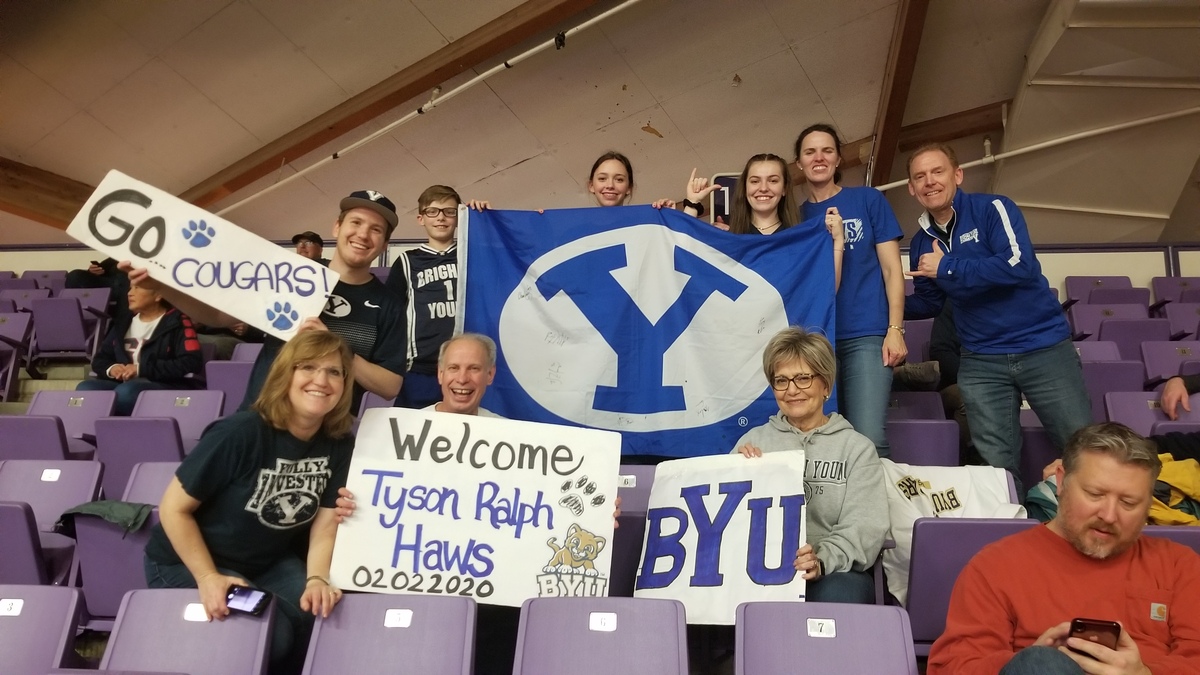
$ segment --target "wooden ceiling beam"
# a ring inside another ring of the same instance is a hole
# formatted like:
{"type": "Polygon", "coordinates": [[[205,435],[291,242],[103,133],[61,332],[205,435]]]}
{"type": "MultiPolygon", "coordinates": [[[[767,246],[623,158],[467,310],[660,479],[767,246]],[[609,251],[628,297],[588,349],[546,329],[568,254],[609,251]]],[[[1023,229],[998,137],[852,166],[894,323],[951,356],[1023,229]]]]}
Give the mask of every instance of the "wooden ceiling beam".
{"type": "Polygon", "coordinates": [[[515,8],[273,141],[182,193],[180,198],[205,208],[286,164],[349,132],[457,75],[488,60],[592,6],[598,0],[528,0],[515,8]]]}
{"type": "Polygon", "coordinates": [[[897,150],[897,140],[903,121],[930,0],[901,0],[898,7],[876,119],[872,160],[869,164],[869,185],[880,185],[889,179],[897,150]]]}
{"type": "Polygon", "coordinates": [[[65,230],[95,189],[91,186],[66,177],[12,160],[0,156],[0,209],[27,219],[65,230]]]}

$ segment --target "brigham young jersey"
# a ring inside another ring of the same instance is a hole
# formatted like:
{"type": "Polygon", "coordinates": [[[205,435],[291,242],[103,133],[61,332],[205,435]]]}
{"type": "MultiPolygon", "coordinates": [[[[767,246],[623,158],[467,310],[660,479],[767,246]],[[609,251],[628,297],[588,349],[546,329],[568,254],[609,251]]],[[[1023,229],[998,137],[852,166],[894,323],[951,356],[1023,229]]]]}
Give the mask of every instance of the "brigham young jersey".
{"type": "MultiPolygon", "coordinates": [[[[408,332],[400,299],[373,275],[367,283],[354,285],[339,281],[333,289],[319,318],[329,330],[345,339],[353,352],[368,361],[400,375],[405,373],[407,347],[406,338],[408,332]]],[[[268,335],[264,340],[263,347],[255,363],[241,410],[247,409],[257,397],[273,362],[283,343],[277,338],[268,335]]],[[[353,388],[352,410],[356,415],[364,391],[356,382],[353,388]]]]}
{"type": "Polygon", "coordinates": [[[404,251],[397,259],[388,278],[388,287],[406,302],[407,314],[409,370],[429,375],[436,375],[438,354],[441,345],[453,336],[455,322],[458,273],[456,244],[452,243],[445,251],[440,252],[426,245],[404,251]]]}

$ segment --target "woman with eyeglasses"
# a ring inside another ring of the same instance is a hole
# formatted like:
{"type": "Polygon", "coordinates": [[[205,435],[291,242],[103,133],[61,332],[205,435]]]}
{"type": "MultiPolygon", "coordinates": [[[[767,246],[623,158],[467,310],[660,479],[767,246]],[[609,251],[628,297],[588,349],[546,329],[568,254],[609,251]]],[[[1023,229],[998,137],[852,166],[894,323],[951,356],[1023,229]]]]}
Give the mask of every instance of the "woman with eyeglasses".
{"type": "Polygon", "coordinates": [[[807,581],[806,600],[817,602],[846,602],[870,604],[874,599],[874,585],[869,569],[878,557],[890,525],[882,464],[871,441],[857,432],[837,413],[822,412],[836,378],[836,362],[831,344],[824,336],[791,326],[774,335],[763,352],[763,368],[780,410],[765,424],[749,431],[738,441],[733,451],[749,458],[761,457],[764,452],[804,451],[805,463],[805,486],[807,541],[798,551],[793,566],[807,581]]]}
{"type": "Polygon", "coordinates": [[[253,586],[275,596],[275,612],[270,654],[272,667],[287,669],[301,662],[314,615],[328,616],[341,597],[341,591],[330,584],[329,575],[337,522],[334,511],[338,488],[345,485],[353,446],[348,382],[352,382],[353,354],[342,337],[327,331],[311,330],[299,333],[282,347],[252,408],[215,421],[176,472],[159,505],[161,523],[154,528],[146,547],[144,566],[150,588],[197,588],[207,618],[222,620],[231,612],[225,599],[232,586],[253,586]],[[307,537],[307,560],[294,553],[301,537],[307,537]]]}

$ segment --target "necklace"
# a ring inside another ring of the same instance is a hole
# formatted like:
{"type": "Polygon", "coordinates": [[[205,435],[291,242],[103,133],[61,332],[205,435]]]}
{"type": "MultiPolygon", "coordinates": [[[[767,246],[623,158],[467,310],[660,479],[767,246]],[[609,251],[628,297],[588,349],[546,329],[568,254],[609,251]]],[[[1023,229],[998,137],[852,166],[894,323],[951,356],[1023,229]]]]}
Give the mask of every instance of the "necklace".
{"type": "Polygon", "coordinates": [[[760,227],[756,225],[753,225],[757,231],[763,232],[779,226],[781,222],[778,218],[774,223],[771,224],[764,227],[760,227]]]}

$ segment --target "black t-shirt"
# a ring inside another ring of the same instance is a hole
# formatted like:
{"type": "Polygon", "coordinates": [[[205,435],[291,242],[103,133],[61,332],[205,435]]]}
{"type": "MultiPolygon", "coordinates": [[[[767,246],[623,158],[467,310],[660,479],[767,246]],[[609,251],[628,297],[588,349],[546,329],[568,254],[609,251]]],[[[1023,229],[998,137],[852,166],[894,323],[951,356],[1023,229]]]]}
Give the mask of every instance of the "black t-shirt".
{"type": "Polygon", "coordinates": [[[409,370],[428,375],[436,375],[438,355],[441,345],[454,335],[458,278],[457,245],[453,243],[444,251],[438,251],[427,245],[404,251],[396,260],[389,275],[387,285],[400,298],[406,301],[407,317],[409,370]]]}
{"type": "MultiPolygon", "coordinates": [[[[208,550],[217,566],[254,578],[289,553],[296,538],[307,535],[319,507],[335,508],[338,489],[346,483],[354,441],[351,435],[335,440],[320,433],[307,443],[266,423],[256,412],[247,410],[216,421],[206,430],[196,448],[185,459],[175,474],[186,493],[202,503],[194,515],[208,550]]],[[[146,547],[147,556],[160,564],[182,563],[160,524],[154,527],[146,547]]]]}
{"type": "MultiPolygon", "coordinates": [[[[352,285],[339,281],[335,286],[319,318],[330,331],[344,338],[353,352],[370,362],[402,376],[406,372],[407,350],[407,336],[406,323],[402,301],[373,275],[365,284],[352,285]]],[[[278,338],[267,335],[253,368],[245,396],[239,410],[247,410],[257,398],[273,362],[283,344],[278,338]]],[[[352,393],[352,413],[357,414],[364,389],[355,382],[352,393]]]]}

